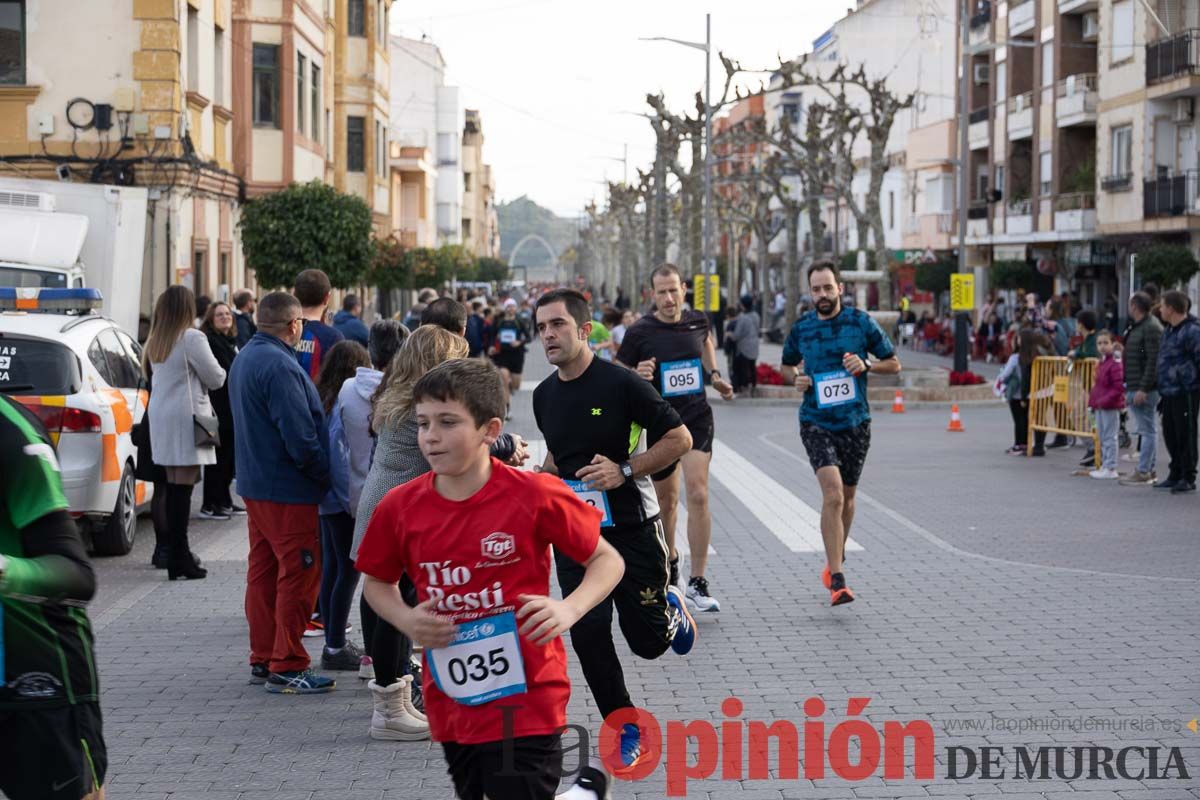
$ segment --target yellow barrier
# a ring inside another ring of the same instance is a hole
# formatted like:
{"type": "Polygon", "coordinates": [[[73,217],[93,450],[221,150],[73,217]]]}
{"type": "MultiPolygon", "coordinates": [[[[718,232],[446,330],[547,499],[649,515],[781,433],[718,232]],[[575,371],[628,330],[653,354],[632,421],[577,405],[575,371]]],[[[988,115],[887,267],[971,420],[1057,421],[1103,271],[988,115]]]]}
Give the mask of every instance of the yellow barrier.
{"type": "Polygon", "coordinates": [[[1077,360],[1061,357],[1037,357],[1032,367],[1029,413],[1028,452],[1032,453],[1034,445],[1034,432],[1038,431],[1093,439],[1095,452],[1099,453],[1099,441],[1088,406],[1088,396],[1093,385],[1097,360],[1092,358],[1077,360]]]}

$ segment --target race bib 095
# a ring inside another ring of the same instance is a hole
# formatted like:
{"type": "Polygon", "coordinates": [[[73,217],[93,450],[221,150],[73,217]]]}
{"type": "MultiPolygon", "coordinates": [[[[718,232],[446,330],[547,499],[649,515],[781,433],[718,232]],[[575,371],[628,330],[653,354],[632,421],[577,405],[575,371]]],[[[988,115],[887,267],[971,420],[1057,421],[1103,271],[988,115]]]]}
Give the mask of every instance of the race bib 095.
{"type": "Polygon", "coordinates": [[[664,362],[660,369],[661,374],[662,396],[667,397],[696,394],[703,394],[704,386],[701,368],[701,363],[699,359],[664,362]]]}

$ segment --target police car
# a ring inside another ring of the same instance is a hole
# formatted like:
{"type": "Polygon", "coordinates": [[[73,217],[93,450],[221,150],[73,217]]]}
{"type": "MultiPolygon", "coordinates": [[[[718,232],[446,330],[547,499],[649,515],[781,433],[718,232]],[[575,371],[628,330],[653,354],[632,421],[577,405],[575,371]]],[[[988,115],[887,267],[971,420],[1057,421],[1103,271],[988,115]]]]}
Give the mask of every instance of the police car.
{"type": "Polygon", "coordinates": [[[143,417],[148,402],[139,344],[115,323],[97,313],[104,302],[98,289],[0,288],[0,390],[22,404],[42,421],[56,446],[69,508],[98,555],[121,555],[129,552],[134,543],[138,512],[151,498],[152,486],[134,478],[137,453],[130,431],[143,417]]]}

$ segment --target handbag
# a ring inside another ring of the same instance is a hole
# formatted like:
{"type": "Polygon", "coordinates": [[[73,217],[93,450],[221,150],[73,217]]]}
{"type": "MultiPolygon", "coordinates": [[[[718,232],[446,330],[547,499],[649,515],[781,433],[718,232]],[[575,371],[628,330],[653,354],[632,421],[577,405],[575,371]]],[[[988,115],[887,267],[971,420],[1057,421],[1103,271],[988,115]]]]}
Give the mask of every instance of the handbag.
{"type": "MultiPolygon", "coordinates": [[[[193,422],[194,443],[196,447],[215,447],[220,445],[219,422],[217,416],[197,414],[193,412],[192,416],[193,422]]],[[[185,349],[184,356],[186,373],[185,378],[188,389],[190,408],[195,408],[190,381],[191,369],[185,349]]],[[[181,342],[180,345],[186,347],[185,343],[181,342]]]]}

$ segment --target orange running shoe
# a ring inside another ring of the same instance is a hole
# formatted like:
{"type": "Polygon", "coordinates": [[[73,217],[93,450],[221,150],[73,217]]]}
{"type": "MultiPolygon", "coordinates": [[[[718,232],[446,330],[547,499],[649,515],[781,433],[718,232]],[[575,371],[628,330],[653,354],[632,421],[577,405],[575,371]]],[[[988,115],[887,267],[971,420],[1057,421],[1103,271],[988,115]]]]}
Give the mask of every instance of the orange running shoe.
{"type": "Polygon", "coordinates": [[[831,606],[836,606],[852,602],[856,599],[849,588],[843,586],[841,589],[831,590],[831,606]]]}
{"type": "Polygon", "coordinates": [[[831,588],[832,579],[830,569],[827,562],[821,574],[821,581],[823,585],[827,590],[831,588]]]}

